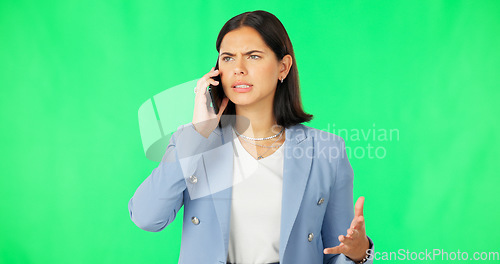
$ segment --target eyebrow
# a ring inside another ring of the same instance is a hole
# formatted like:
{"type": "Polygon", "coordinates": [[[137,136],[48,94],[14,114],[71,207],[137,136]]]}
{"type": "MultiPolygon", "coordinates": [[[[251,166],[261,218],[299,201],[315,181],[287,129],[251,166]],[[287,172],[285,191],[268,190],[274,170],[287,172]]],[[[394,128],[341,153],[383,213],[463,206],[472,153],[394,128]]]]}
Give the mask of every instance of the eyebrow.
{"type": "MultiPolygon", "coordinates": [[[[257,50],[252,50],[250,51],[249,51],[243,54],[244,55],[250,55],[252,53],[264,53],[263,51],[257,50]]],[[[221,53],[220,56],[225,55],[234,56],[234,54],[227,52],[223,52],[225,53],[221,53]]]]}

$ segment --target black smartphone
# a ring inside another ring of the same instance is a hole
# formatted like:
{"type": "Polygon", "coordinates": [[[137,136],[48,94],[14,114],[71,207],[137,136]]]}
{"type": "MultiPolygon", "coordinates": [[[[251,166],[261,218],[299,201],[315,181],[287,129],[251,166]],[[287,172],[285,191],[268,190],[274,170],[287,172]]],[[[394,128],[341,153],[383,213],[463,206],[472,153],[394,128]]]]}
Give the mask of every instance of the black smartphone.
{"type": "MultiPolygon", "coordinates": [[[[220,72],[219,75],[213,77],[212,79],[219,82],[219,85],[214,85],[210,84],[208,89],[211,99],[215,114],[218,114],[220,106],[222,100],[225,96],[221,83],[220,72]]],[[[218,60],[215,67],[215,70],[219,69],[218,68],[218,60]]]]}

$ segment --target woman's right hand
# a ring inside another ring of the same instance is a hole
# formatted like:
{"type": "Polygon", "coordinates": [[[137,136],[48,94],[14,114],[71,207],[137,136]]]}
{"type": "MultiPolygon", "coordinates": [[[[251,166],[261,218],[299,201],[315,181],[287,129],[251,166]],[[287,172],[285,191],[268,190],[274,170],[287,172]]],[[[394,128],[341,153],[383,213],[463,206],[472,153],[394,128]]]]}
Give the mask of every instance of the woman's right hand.
{"type": "Polygon", "coordinates": [[[219,82],[211,78],[218,75],[219,75],[219,71],[212,68],[211,71],[206,74],[200,79],[198,80],[196,88],[195,103],[192,123],[194,126],[196,131],[198,132],[206,138],[208,138],[211,133],[217,126],[219,122],[221,116],[225,109],[227,105],[229,100],[227,97],[223,98],[218,114],[215,114],[214,109],[207,104],[207,100],[211,100],[210,96],[206,88],[211,84],[215,86],[219,85],[219,82]]]}

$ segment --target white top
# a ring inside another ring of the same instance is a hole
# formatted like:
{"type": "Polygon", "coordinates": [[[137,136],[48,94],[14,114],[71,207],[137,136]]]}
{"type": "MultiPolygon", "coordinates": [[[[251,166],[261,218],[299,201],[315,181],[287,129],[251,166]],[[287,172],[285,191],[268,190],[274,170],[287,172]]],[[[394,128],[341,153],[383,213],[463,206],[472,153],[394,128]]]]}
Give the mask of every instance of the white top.
{"type": "Polygon", "coordinates": [[[270,263],[279,262],[279,246],[281,214],[284,152],[284,143],[272,154],[259,160],[252,157],[242,145],[233,129],[233,143],[235,147],[233,167],[233,181],[229,245],[228,262],[241,264],[270,263]]]}

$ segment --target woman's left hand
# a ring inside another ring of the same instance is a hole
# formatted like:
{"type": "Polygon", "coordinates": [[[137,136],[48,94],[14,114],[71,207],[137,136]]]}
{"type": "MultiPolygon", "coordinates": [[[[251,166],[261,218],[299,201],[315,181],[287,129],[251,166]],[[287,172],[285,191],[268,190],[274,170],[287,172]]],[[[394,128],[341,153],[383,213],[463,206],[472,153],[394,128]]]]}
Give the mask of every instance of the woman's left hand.
{"type": "Polygon", "coordinates": [[[348,230],[347,231],[347,236],[341,235],[338,238],[340,245],[333,247],[324,249],[324,254],[338,254],[342,253],[355,262],[360,261],[367,255],[367,251],[369,248],[369,241],[366,235],[364,218],[363,211],[364,197],[360,197],[357,201],[355,205],[355,215],[348,230]]]}

